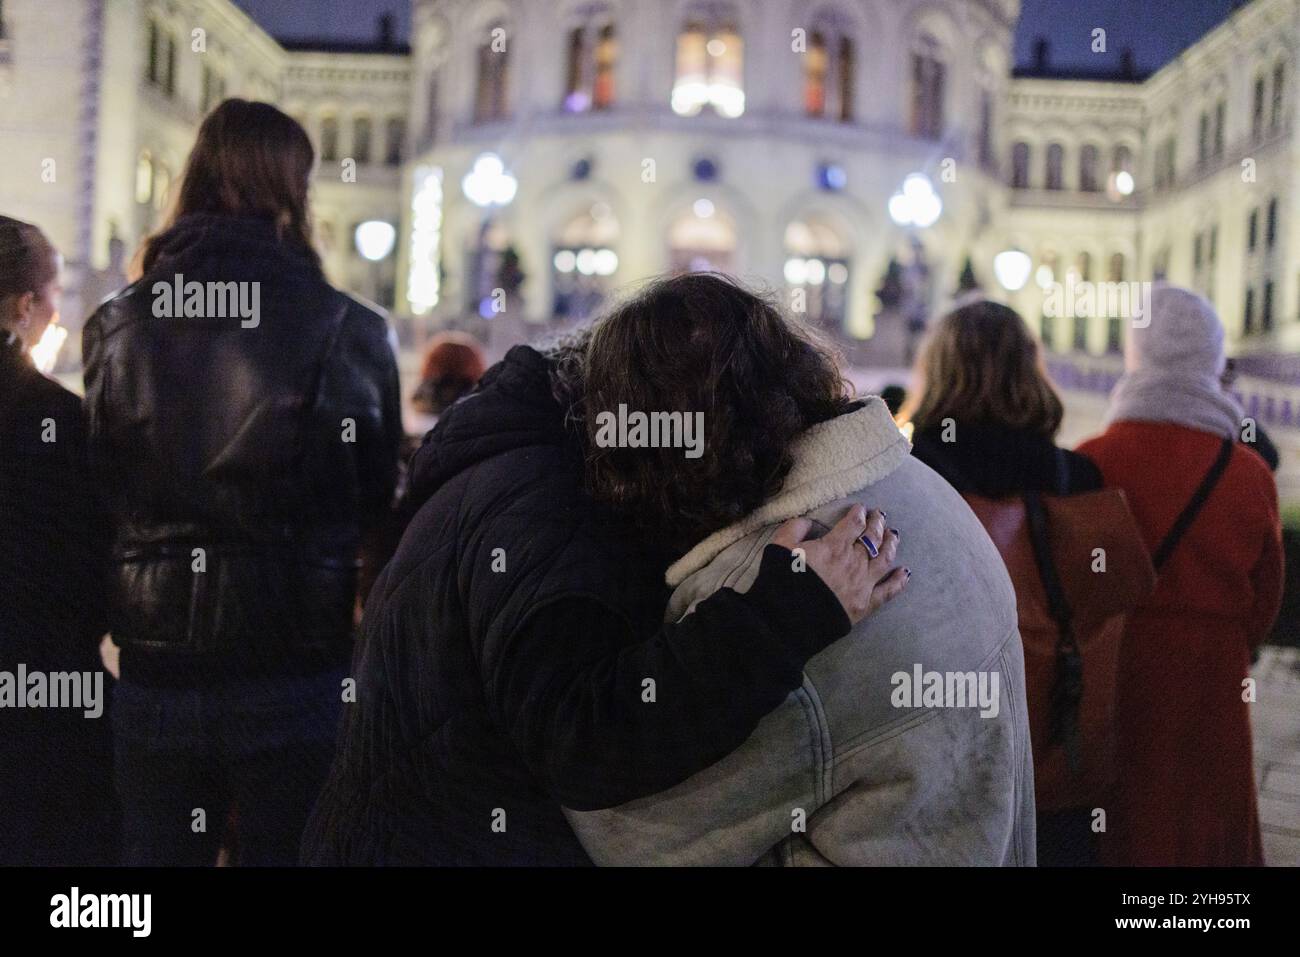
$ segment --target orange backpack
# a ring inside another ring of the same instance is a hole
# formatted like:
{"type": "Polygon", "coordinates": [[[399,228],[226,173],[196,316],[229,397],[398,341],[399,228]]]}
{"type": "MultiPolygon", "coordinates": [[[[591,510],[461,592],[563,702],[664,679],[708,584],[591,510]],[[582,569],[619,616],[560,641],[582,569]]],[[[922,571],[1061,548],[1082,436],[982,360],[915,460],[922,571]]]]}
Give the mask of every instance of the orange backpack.
{"type": "Polygon", "coordinates": [[[1127,614],[1153,592],[1156,574],[1144,542],[1121,490],[1107,489],[1067,496],[1026,493],[1023,497],[997,500],[973,495],[964,496],[1000,552],[1014,585],[1024,654],[1028,713],[1035,771],[1036,802],[1039,812],[1098,805],[1115,777],[1115,712],[1118,656],[1127,614]]]}

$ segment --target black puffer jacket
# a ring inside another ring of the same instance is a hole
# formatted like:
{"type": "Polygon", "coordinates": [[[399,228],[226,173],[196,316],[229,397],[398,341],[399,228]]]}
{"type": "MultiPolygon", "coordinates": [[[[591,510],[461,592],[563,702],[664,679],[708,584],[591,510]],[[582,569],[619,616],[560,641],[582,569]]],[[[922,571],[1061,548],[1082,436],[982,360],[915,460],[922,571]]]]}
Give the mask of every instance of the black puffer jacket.
{"type": "Polygon", "coordinates": [[[89,442],[98,480],[109,495],[115,536],[111,632],[123,649],[122,674],[131,680],[192,682],[231,673],[302,673],[348,660],[360,538],[364,526],[391,504],[401,437],[398,373],[382,317],[327,285],[316,263],[296,247],[279,240],[271,222],[194,214],[170,231],[152,272],[103,305],[87,323],[83,336],[89,442]],[[175,282],[242,283],[259,294],[257,320],[215,316],[160,318],[162,299],[175,282]]]}
{"type": "Polygon", "coordinates": [[[581,494],[582,460],[550,389],[548,360],[530,348],[517,347],[485,375],[479,390],[444,413],[413,464],[412,496],[423,503],[371,594],[353,666],[358,700],[347,706],[336,762],[304,837],[304,860],[317,864],[576,864],[589,862],[561,813],[561,804],[582,809],[611,806],[665,789],[716,761],[742,743],[762,717],[799,685],[804,661],[848,630],[849,622],[833,594],[814,574],[793,572],[789,551],[770,545],[761,574],[747,594],[722,589],[679,624],[662,625],[668,592],[661,577],[671,557],[639,545],[629,529],[581,494]]]}

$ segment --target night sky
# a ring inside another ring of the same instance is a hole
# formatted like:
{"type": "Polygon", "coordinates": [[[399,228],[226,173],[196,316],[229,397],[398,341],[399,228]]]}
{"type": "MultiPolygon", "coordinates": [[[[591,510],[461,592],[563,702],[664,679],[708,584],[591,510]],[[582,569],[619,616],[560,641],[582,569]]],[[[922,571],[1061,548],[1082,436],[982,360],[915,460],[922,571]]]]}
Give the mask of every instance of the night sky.
{"type": "MultiPolygon", "coordinates": [[[[1030,61],[1035,37],[1043,34],[1051,42],[1053,66],[1096,69],[1117,66],[1120,50],[1125,46],[1133,47],[1139,69],[1149,71],[1158,68],[1226,17],[1239,0],[1025,0],[1015,45],[1018,64],[1030,61]],[[1091,53],[1091,32],[1096,26],[1107,29],[1108,51],[1105,55],[1091,53]]],[[[329,38],[370,39],[376,34],[375,19],[385,11],[396,15],[399,36],[405,38],[409,29],[409,3],[404,0],[235,0],[274,35],[289,38],[329,38]]]]}

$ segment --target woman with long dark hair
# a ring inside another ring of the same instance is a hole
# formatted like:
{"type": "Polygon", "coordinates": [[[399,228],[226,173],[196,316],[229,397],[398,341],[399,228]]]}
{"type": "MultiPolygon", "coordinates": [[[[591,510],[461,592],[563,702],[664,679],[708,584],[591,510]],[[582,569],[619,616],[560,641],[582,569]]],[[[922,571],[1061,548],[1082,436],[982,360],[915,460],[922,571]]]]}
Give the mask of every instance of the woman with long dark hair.
{"type": "Polygon", "coordinates": [[[391,505],[401,433],[398,377],[383,318],[327,284],[312,242],[308,189],[316,158],[300,124],[268,104],[228,99],[203,121],[167,225],[146,241],[138,259],[139,279],[99,309],[84,332],[89,437],[99,479],[110,497],[114,536],[111,631],[122,652],[116,716],[117,780],[125,811],[124,855],[130,864],[212,864],[227,820],[237,820],[238,862],[292,863],[307,812],[328,767],[350,651],[360,541],[391,505]]]}
{"type": "Polygon", "coordinates": [[[10,694],[0,693],[0,864],[115,864],[115,827],[112,801],[109,721],[105,698],[109,687],[96,647],[106,628],[103,611],[106,539],[103,515],[88,473],[80,399],[37,370],[30,352],[58,316],[60,259],[56,251],[38,227],[0,215],[0,498],[5,514],[0,526],[0,671],[6,674],[10,694]],[[30,686],[20,676],[68,674],[83,693],[80,707],[16,707],[16,696],[28,697],[30,686]]]}

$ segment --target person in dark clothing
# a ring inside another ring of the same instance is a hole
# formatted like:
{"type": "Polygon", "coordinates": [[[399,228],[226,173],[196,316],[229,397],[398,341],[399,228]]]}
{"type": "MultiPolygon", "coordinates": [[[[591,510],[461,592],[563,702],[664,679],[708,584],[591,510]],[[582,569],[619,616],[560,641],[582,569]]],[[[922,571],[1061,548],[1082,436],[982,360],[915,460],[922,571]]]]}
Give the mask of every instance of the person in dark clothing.
{"type": "Polygon", "coordinates": [[[919,382],[898,417],[912,428],[913,454],[939,473],[961,493],[997,498],[1033,491],[1065,495],[1095,490],[1102,486],[1101,472],[1088,458],[1054,444],[1064,408],[1041,364],[1038,349],[1021,317],[1010,308],[988,301],[979,301],[956,310],[939,321],[916,363],[919,382]]]}
{"type": "MultiPolygon", "coordinates": [[[[944,477],[962,496],[1000,500],[1019,497],[1028,492],[1065,496],[1098,490],[1103,484],[1100,470],[1087,457],[1057,446],[1054,441],[1063,415],[1063,406],[1042,365],[1039,350],[1022,318],[1007,306],[980,300],[957,309],[939,320],[917,359],[918,385],[900,417],[913,427],[913,454],[944,477]]],[[[1038,865],[1095,863],[1096,852],[1087,809],[1044,810],[1045,796],[1040,793],[1037,823],[1038,865]]],[[[1030,583],[1012,577],[1018,593],[1028,592],[1030,583]]],[[[1034,673],[1027,665],[1031,700],[1035,698],[1034,673]]],[[[1035,741],[1036,755],[1044,743],[1035,741]]],[[[1022,635],[1030,626],[1022,620],[1022,635]]]]}
{"type": "Polygon", "coordinates": [[[0,606],[0,671],[9,693],[0,690],[0,865],[103,865],[116,863],[117,823],[111,781],[111,728],[106,699],[109,684],[97,649],[107,628],[104,608],[108,538],[104,513],[89,477],[80,399],[37,371],[29,352],[57,316],[59,258],[38,227],[0,216],[0,496],[6,517],[0,524],[0,578],[5,584],[0,606]],[[82,689],[81,707],[30,707],[32,686],[18,676],[42,673],[51,684],[55,675],[73,675],[82,689]]]}
{"type": "Polygon", "coordinates": [[[125,859],[134,864],[212,864],[231,806],[238,821],[238,863],[293,864],[304,821],[328,769],[351,649],[361,539],[391,505],[402,433],[397,369],[383,317],[327,285],[311,241],[307,195],[315,155],[298,123],[270,105],[228,99],[206,117],[189,159],[173,220],[142,248],[141,278],[102,306],[87,323],[83,336],[90,448],[97,478],[110,497],[114,536],[111,631],[122,652],[116,717],[117,779],[125,814],[125,859]]]}
{"type": "MultiPolygon", "coordinates": [[[[1253,437],[1242,428],[1239,432],[1242,442],[1253,448],[1262,458],[1271,472],[1276,473],[1280,465],[1280,454],[1276,445],[1259,424],[1254,423],[1253,437]]],[[[1225,392],[1233,395],[1238,374],[1233,358],[1227,358],[1220,382],[1225,392]]]]}
{"type": "Polygon", "coordinates": [[[546,354],[518,345],[485,374],[477,390],[447,410],[414,460],[410,493],[418,511],[371,595],[353,665],[358,697],[347,706],[335,763],[303,837],[306,864],[583,865],[591,863],[560,809],[601,809],[672,786],[736,748],[801,681],[803,663],[867,615],[884,568],[870,568],[866,547],[849,547],[864,533],[882,541],[880,514],[852,510],[835,531],[850,544],[833,559],[815,541],[802,543],[812,575],[798,570],[789,550],[800,538],[790,533],[766,549],[758,578],[746,595],[724,588],[679,623],[663,624],[668,592],[662,575],[676,553],[584,494],[584,446],[566,405],[557,400],[560,366],[582,360],[580,343],[546,354]]]}

